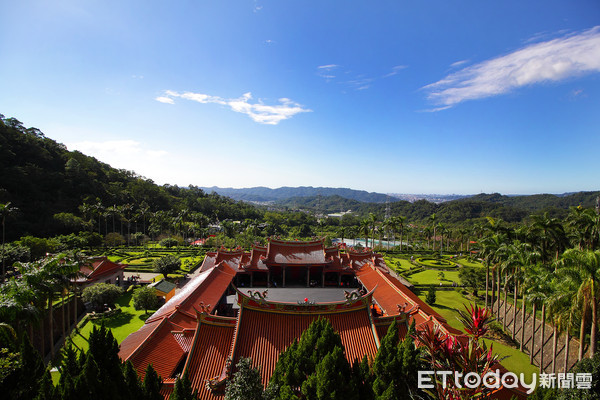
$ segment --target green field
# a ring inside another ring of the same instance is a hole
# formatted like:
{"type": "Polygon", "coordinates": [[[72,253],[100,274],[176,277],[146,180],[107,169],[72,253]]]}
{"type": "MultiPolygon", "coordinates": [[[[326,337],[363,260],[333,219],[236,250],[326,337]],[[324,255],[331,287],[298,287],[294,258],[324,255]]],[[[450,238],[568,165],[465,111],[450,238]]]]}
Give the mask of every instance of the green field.
{"type": "Polygon", "coordinates": [[[122,312],[106,318],[88,321],[80,330],[78,334],[73,334],[73,344],[78,348],[82,350],[88,350],[88,344],[87,339],[95,324],[98,328],[103,322],[106,327],[111,329],[113,335],[119,344],[131,333],[137,331],[144,323],[148,316],[152,314],[154,310],[149,310],[148,315],[145,314],[144,310],[134,310],[132,299],[132,292],[128,292],[121,297],[117,302],[122,312]]]}
{"type": "MultiPolygon", "coordinates": [[[[450,326],[457,329],[463,330],[463,326],[458,319],[457,309],[464,309],[464,305],[469,305],[471,302],[460,293],[454,290],[438,290],[436,293],[436,303],[431,307],[437,312],[446,319],[450,326]]],[[[538,367],[529,364],[529,356],[521,352],[517,349],[497,341],[485,340],[488,345],[492,342],[494,351],[500,355],[500,358],[504,358],[501,363],[505,367],[509,370],[515,373],[524,373],[528,380],[533,372],[538,372],[538,367]]],[[[426,296],[426,291],[424,290],[417,295],[424,301],[426,296]]]]}
{"type": "Polygon", "coordinates": [[[459,284],[460,282],[457,270],[444,271],[430,270],[423,270],[423,271],[410,275],[409,279],[413,284],[418,285],[438,285],[441,283],[444,285],[451,285],[453,281],[459,284]],[[441,272],[444,274],[444,279],[440,280],[437,275],[441,272]]]}

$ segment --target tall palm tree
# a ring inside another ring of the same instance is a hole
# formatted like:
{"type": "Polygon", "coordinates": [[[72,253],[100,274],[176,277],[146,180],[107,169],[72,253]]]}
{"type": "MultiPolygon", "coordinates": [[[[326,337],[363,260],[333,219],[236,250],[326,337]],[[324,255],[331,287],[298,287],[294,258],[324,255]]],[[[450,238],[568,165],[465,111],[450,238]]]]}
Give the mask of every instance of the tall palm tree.
{"type": "Polygon", "coordinates": [[[17,208],[11,206],[11,202],[7,202],[6,204],[0,204],[0,215],[2,222],[2,248],[1,252],[2,264],[2,282],[4,282],[6,278],[6,271],[4,255],[5,243],[5,225],[6,217],[15,212],[17,208]]]}
{"type": "Polygon", "coordinates": [[[402,251],[403,241],[403,236],[405,227],[406,217],[402,216],[398,216],[396,217],[395,218],[395,225],[396,229],[399,229],[400,233],[400,251],[402,251]]]}
{"type": "Polygon", "coordinates": [[[369,215],[368,220],[371,227],[372,234],[371,237],[371,246],[374,250],[375,246],[374,242],[375,236],[375,232],[377,225],[378,220],[376,215],[372,213],[369,213],[369,215]]]}
{"type": "Polygon", "coordinates": [[[535,336],[536,314],[536,305],[542,303],[542,320],[540,330],[540,373],[543,372],[544,363],[543,362],[544,356],[545,332],[545,328],[547,305],[552,294],[552,281],[554,277],[552,272],[542,264],[538,263],[537,265],[530,267],[527,271],[526,279],[527,291],[526,297],[533,305],[533,317],[532,321],[533,325],[530,355],[530,363],[533,364],[533,359],[535,351],[535,336]]]}
{"type": "MultiPolygon", "coordinates": [[[[503,263],[507,270],[512,277],[513,287],[513,316],[512,320],[513,324],[511,329],[512,333],[511,335],[513,340],[515,339],[516,323],[516,313],[518,301],[519,286],[522,281],[525,268],[530,265],[531,261],[535,254],[531,252],[531,248],[529,244],[515,240],[507,246],[506,258],[503,263]]],[[[521,347],[523,342],[525,306],[525,300],[523,297],[522,302],[522,312],[521,347]]]]}
{"type": "Polygon", "coordinates": [[[436,231],[436,223],[437,217],[435,213],[433,213],[429,218],[429,222],[430,220],[433,228],[433,252],[435,252],[436,231]]]}
{"type": "Polygon", "coordinates": [[[591,358],[595,355],[597,347],[597,340],[596,340],[598,320],[598,302],[600,299],[600,250],[590,250],[568,249],[563,253],[563,260],[564,264],[573,268],[577,269],[581,277],[581,283],[578,290],[578,294],[585,304],[584,310],[582,312],[582,327],[580,335],[580,345],[584,342],[585,311],[585,307],[589,307],[591,310],[590,351],[591,358]]]}
{"type": "MultiPolygon", "coordinates": [[[[563,372],[567,372],[569,368],[569,358],[570,331],[575,328],[575,322],[580,311],[580,304],[577,300],[578,290],[581,284],[581,276],[578,272],[578,270],[565,265],[562,259],[559,262],[559,268],[557,272],[557,278],[554,282],[553,295],[550,300],[550,313],[557,331],[560,332],[565,331],[564,357],[563,372]]],[[[553,342],[553,363],[552,370],[556,373],[556,349],[557,337],[555,334],[553,342]]]]}
{"type": "Polygon", "coordinates": [[[365,218],[366,219],[361,220],[359,224],[360,231],[365,234],[365,248],[368,248],[369,239],[370,227],[370,223],[369,219],[365,218]]]}
{"type": "Polygon", "coordinates": [[[501,249],[506,239],[506,236],[502,234],[491,234],[493,235],[487,236],[479,241],[479,245],[481,249],[481,255],[486,266],[486,293],[485,300],[486,308],[489,306],[493,307],[495,300],[494,280],[492,275],[490,278],[490,267],[493,267],[492,272],[496,271],[501,260],[501,249]],[[492,285],[492,289],[491,304],[489,304],[489,296],[490,282],[492,285]]]}

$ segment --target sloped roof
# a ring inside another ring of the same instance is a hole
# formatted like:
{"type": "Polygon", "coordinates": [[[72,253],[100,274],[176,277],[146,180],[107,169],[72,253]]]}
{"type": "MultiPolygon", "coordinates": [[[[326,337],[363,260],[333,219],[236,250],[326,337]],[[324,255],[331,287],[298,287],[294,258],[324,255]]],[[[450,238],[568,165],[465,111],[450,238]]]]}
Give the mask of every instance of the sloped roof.
{"type": "MultiPolygon", "coordinates": [[[[311,322],[321,317],[329,320],[336,331],[340,334],[345,350],[346,357],[351,363],[356,359],[362,359],[364,355],[373,356],[377,353],[378,344],[375,331],[371,321],[369,308],[371,293],[353,303],[347,303],[345,312],[341,303],[323,303],[313,306],[305,306],[306,312],[302,313],[298,312],[298,305],[294,306],[283,303],[262,302],[263,311],[260,307],[248,305],[242,302],[240,311],[239,324],[234,346],[234,366],[241,357],[250,357],[255,366],[260,366],[263,384],[267,384],[273,372],[280,353],[284,350],[307,329],[311,322]]],[[[252,304],[253,300],[247,303],[252,304]]]]}
{"type": "Polygon", "coordinates": [[[118,271],[124,270],[127,266],[127,264],[121,264],[110,261],[107,256],[93,259],[86,263],[80,266],[80,271],[84,276],[77,279],[78,282],[89,282],[94,281],[101,278],[105,276],[111,275],[118,271]]]}
{"type": "Polygon", "coordinates": [[[277,264],[327,264],[328,262],[325,258],[324,246],[322,240],[308,241],[286,241],[271,239],[267,248],[267,252],[266,263],[277,264]]]}
{"type": "Polygon", "coordinates": [[[177,287],[175,284],[164,279],[163,279],[159,281],[151,284],[149,286],[156,288],[155,289],[164,293],[169,293],[177,287]]]}
{"type": "Polygon", "coordinates": [[[219,376],[223,371],[228,357],[230,353],[237,319],[233,318],[220,317],[212,316],[208,317],[204,316],[199,322],[192,350],[186,363],[185,370],[188,374],[191,384],[193,390],[198,390],[198,400],[220,399],[224,396],[220,393],[214,393],[206,388],[206,380],[219,376]]]}
{"type": "Polygon", "coordinates": [[[201,273],[191,281],[187,283],[181,291],[173,297],[151,316],[146,322],[150,322],[163,317],[168,316],[177,310],[194,315],[196,309],[200,308],[202,303],[210,308],[209,313],[215,307],[225,292],[235,275],[235,271],[224,262],[221,262],[213,268],[207,271],[201,273]]]}
{"type": "Polygon", "coordinates": [[[139,376],[144,379],[146,367],[151,363],[159,376],[166,378],[170,378],[178,365],[186,353],[174,336],[172,332],[173,326],[169,323],[167,319],[163,319],[153,331],[151,335],[139,345],[127,359],[120,353],[121,358],[131,361],[136,369],[139,376]]]}

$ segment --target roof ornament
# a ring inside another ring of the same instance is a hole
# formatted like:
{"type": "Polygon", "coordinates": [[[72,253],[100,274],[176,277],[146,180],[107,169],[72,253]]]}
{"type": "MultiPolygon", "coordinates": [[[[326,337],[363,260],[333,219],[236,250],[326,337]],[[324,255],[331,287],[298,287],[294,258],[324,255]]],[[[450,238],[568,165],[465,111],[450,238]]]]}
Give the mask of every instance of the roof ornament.
{"type": "Polygon", "coordinates": [[[210,304],[206,305],[205,306],[204,302],[200,302],[198,306],[200,308],[195,310],[201,314],[210,314],[210,310],[211,306],[210,304]]]}
{"type": "Polygon", "coordinates": [[[410,308],[408,308],[408,304],[406,301],[403,305],[397,304],[397,309],[400,314],[404,314],[411,315],[416,313],[419,309],[419,305],[417,304],[414,305],[410,308]]]}
{"type": "Polygon", "coordinates": [[[266,290],[265,290],[261,293],[260,291],[256,290],[255,291],[249,290],[248,293],[251,299],[255,300],[261,303],[265,302],[268,293],[268,289],[266,290]]]}
{"type": "Polygon", "coordinates": [[[226,382],[231,378],[232,368],[232,358],[228,357],[226,360],[224,369],[221,375],[206,380],[206,388],[212,392],[221,392],[226,382]]]}
{"type": "Polygon", "coordinates": [[[361,293],[357,290],[352,291],[348,291],[344,290],[344,294],[346,301],[347,305],[348,304],[352,303],[361,298],[361,293]]]}
{"type": "Polygon", "coordinates": [[[303,301],[297,301],[298,305],[302,305],[309,306],[315,305],[315,301],[309,301],[309,299],[305,297],[303,301]]]}

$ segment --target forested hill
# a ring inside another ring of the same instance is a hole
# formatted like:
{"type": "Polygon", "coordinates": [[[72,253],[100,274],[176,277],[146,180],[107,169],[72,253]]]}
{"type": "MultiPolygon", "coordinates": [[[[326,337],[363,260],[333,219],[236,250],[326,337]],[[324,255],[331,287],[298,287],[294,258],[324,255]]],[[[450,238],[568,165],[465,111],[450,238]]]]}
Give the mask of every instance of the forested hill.
{"type": "Polygon", "coordinates": [[[176,213],[180,210],[200,212],[212,219],[216,216],[221,219],[230,218],[234,219],[257,218],[261,213],[250,204],[238,202],[215,194],[210,195],[195,187],[183,188],[168,185],[158,186],[151,180],[143,178],[130,171],[115,168],[77,151],[68,151],[64,145],[44,136],[40,130],[35,128],[25,128],[21,122],[13,118],[5,118],[0,113],[0,203],[9,203],[18,209],[6,232],[7,240],[14,240],[23,235],[48,236],[72,231],[77,227],[64,225],[85,223],[81,206],[86,204],[92,213],[110,212],[110,207],[117,211],[120,206],[132,205],[131,213],[143,207],[148,212],[163,210],[176,213]],[[70,213],[74,216],[63,215],[61,219],[54,216],[61,213],[70,213]]]}
{"type": "Polygon", "coordinates": [[[313,187],[309,186],[307,187],[282,187],[274,189],[266,187],[240,188],[200,187],[208,193],[215,192],[221,195],[227,196],[236,200],[240,200],[258,202],[268,202],[294,198],[317,196],[327,197],[330,196],[337,196],[348,199],[372,203],[383,203],[390,198],[388,195],[379,193],[343,188],[313,187]]]}
{"type": "MultiPolygon", "coordinates": [[[[508,222],[520,222],[532,214],[547,212],[552,216],[564,218],[568,213],[569,207],[580,206],[587,208],[595,207],[600,191],[593,192],[580,192],[571,194],[557,195],[504,196],[499,194],[482,194],[467,198],[437,204],[422,200],[411,203],[407,201],[397,201],[389,203],[390,215],[401,215],[406,217],[408,221],[415,222],[424,221],[434,213],[445,223],[455,224],[467,221],[473,222],[488,216],[502,219],[508,222]]],[[[324,213],[331,213],[350,210],[363,216],[372,213],[381,216],[385,215],[386,204],[379,204],[360,202],[336,196],[322,197],[311,196],[307,197],[297,197],[277,202],[278,205],[295,209],[304,209],[324,213]]]]}

